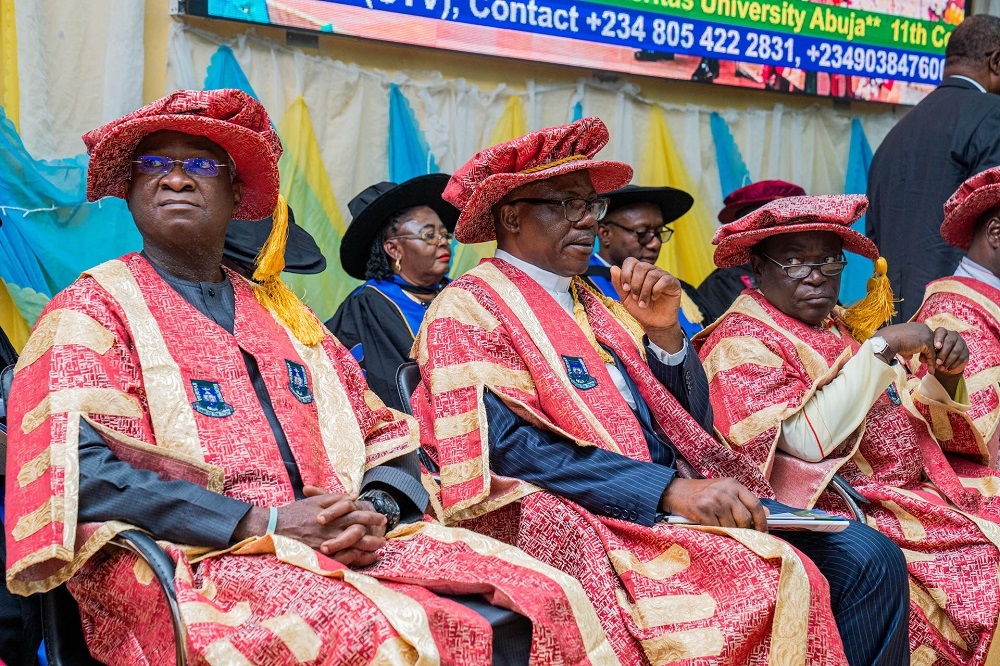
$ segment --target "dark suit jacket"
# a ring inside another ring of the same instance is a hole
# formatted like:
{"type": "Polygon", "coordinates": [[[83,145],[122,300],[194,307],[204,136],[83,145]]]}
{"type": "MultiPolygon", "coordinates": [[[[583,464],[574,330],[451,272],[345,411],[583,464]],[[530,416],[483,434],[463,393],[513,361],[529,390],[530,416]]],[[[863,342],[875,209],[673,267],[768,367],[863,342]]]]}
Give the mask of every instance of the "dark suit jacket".
{"type": "MultiPolygon", "coordinates": [[[[629,375],[623,370],[623,375],[637,405],[636,415],[644,429],[652,462],[638,461],[614,452],[594,447],[580,447],[553,433],[530,424],[516,415],[497,396],[487,391],[484,396],[487,418],[491,469],[499,475],[523,480],[578,503],[592,513],[627,520],[651,527],[657,519],[660,498],[677,473],[678,453],[670,441],[657,435],[648,409],[629,375]]],[[[666,366],[649,354],[649,365],[655,376],[707,432],[712,432],[713,418],[706,375],[694,350],[689,346],[684,363],[676,366],[666,366]]]]}
{"type": "Polygon", "coordinates": [[[940,235],[944,203],[965,179],[981,171],[1000,164],[1000,96],[981,92],[966,80],[950,77],[897,123],[875,153],[869,174],[867,194],[870,200],[867,218],[867,234],[877,245],[888,262],[890,279],[897,296],[903,297],[898,322],[913,316],[920,305],[926,284],[935,279],[952,274],[962,255],[961,251],[946,245],[940,235]]]}

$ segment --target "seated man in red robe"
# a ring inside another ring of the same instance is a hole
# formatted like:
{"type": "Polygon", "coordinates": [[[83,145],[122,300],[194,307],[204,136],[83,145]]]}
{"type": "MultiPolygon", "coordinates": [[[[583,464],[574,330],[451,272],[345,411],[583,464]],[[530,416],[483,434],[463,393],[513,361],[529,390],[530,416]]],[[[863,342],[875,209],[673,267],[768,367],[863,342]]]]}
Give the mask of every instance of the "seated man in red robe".
{"type": "MultiPolygon", "coordinates": [[[[724,200],[724,205],[717,217],[720,224],[729,224],[774,200],[794,196],[805,196],[806,192],[801,186],[781,180],[765,180],[752,183],[732,191],[724,200]]],[[[696,290],[707,303],[709,308],[717,314],[716,318],[726,312],[743,290],[756,288],[750,264],[745,264],[723,268],[717,268],[703,280],[696,290]]]]}
{"type": "Polygon", "coordinates": [[[121,530],[140,527],[162,541],[175,564],[176,592],[192,662],[214,664],[359,664],[615,663],[613,654],[579,583],[508,546],[422,519],[428,497],[418,478],[416,423],[387,407],[368,390],[358,364],[278,278],[283,266],[288,211],[277,190],[280,143],[261,104],[238,90],[178,91],[84,136],[90,155],[88,197],[125,197],[143,239],[143,250],[93,268],[49,302],[19,360],[11,396],[7,521],[8,586],[18,594],[43,591],[65,582],[79,603],[89,650],[106,664],[172,664],[174,647],[165,602],[148,569],[130,553],[100,549],[121,530]],[[273,213],[273,225],[250,281],[221,265],[229,219],[262,219],[273,213]],[[489,623],[506,609],[531,620],[527,648],[505,650],[489,623]]]}
{"type": "Polygon", "coordinates": [[[892,313],[885,262],[872,242],[850,227],[864,214],[868,201],[861,195],[786,197],[718,230],[715,260],[718,267],[751,263],[758,288],[745,290],[725,316],[694,339],[708,375],[716,426],[734,452],[766,475],[778,499],[794,506],[844,512],[844,503],[824,489],[837,472],[869,502],[864,505],[867,521],[903,549],[910,576],[910,646],[912,663],[985,665],[996,658],[1000,591],[1000,499],[996,471],[965,458],[948,461],[942,450],[980,451],[981,440],[968,416],[962,374],[969,353],[957,332],[916,322],[879,327],[892,313]],[[873,259],[877,274],[869,282],[869,295],[846,310],[836,306],[846,250],[873,259]],[[920,379],[906,364],[919,356],[930,370],[920,379]]]}
{"type": "Polygon", "coordinates": [[[455,172],[443,196],[462,211],[454,233],[464,243],[497,240],[496,254],[446,287],[430,307],[413,349],[423,380],[412,400],[426,446],[440,467],[440,514],[446,523],[459,524],[501,538],[581,580],[621,661],[630,664],[696,663],[729,664],[800,663],[907,664],[905,563],[899,550],[883,536],[858,522],[839,534],[767,536],[764,498],[772,496],[762,473],[713,437],[706,377],[677,320],[681,287],[676,279],[653,265],[629,258],[610,272],[621,302],[603,298],[582,280],[608,200],[601,195],[625,185],[633,173],[626,164],[591,159],[609,140],[603,122],[589,117],[567,126],[545,129],[484,150],[455,172]],[[666,512],[692,520],[695,526],[674,526],[661,519],[666,512]],[[754,477],[742,485],[728,477],[754,477]]]}
{"type": "Polygon", "coordinates": [[[994,467],[999,467],[1000,417],[1000,166],[982,172],[968,179],[945,204],[945,219],[940,229],[946,243],[966,252],[953,276],[938,279],[928,284],[923,303],[915,319],[931,326],[945,326],[959,332],[969,347],[969,362],[965,369],[966,383],[971,407],[967,413],[981,434],[985,448],[981,450],[957,451],[994,467]]]}

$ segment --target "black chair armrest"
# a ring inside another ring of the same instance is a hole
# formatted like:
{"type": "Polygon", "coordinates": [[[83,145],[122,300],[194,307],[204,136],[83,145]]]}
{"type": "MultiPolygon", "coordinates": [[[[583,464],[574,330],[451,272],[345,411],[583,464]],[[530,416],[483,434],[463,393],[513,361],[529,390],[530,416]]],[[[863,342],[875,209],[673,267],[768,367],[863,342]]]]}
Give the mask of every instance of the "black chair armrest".
{"type": "Polygon", "coordinates": [[[118,534],[109,544],[135,553],[150,567],[165,597],[170,613],[173,626],[177,666],[187,666],[187,649],[186,628],[181,617],[174,586],[174,576],[175,566],[173,561],[151,536],[138,530],[127,530],[118,534]]]}

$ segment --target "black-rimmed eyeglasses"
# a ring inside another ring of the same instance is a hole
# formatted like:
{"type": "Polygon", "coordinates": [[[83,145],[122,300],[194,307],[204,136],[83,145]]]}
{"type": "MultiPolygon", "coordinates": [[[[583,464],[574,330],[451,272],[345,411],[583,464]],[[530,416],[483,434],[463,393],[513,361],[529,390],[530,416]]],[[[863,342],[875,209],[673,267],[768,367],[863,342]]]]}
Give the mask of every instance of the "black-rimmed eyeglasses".
{"type": "Polygon", "coordinates": [[[789,278],[797,280],[805,279],[811,274],[814,269],[818,269],[823,276],[830,277],[836,276],[842,273],[848,261],[842,259],[836,261],[820,263],[802,263],[785,265],[772,258],[767,255],[761,255],[779,266],[789,278]]]}
{"type": "Polygon", "coordinates": [[[635,235],[640,246],[648,245],[653,239],[659,237],[661,243],[665,243],[672,237],[674,230],[669,227],[662,227],[658,229],[651,230],[637,231],[616,223],[609,220],[604,220],[601,224],[613,226],[635,235]]]}
{"type": "Polygon", "coordinates": [[[512,200],[505,203],[526,203],[535,205],[563,206],[566,220],[572,223],[578,222],[583,219],[588,210],[597,222],[602,220],[607,211],[610,201],[607,197],[597,197],[592,199],[586,199],[576,198],[561,200],[538,198],[523,198],[512,200]]]}

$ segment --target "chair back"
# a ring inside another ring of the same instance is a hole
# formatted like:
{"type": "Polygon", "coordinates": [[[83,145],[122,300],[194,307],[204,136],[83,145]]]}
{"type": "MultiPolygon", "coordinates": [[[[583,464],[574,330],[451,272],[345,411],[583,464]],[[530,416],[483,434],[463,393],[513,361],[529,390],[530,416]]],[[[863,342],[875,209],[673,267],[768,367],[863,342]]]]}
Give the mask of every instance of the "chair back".
{"type": "Polygon", "coordinates": [[[413,416],[410,401],[413,393],[421,381],[421,377],[418,364],[414,361],[410,361],[399,366],[396,373],[396,382],[399,395],[403,405],[404,410],[407,414],[413,416]]]}
{"type": "MultiPolygon", "coordinates": [[[[399,366],[396,375],[396,382],[399,395],[405,412],[412,417],[411,398],[413,393],[422,380],[418,365],[415,361],[410,361],[399,366]]],[[[439,474],[439,467],[421,447],[417,452],[421,462],[430,474],[435,475],[439,474]]]]}

